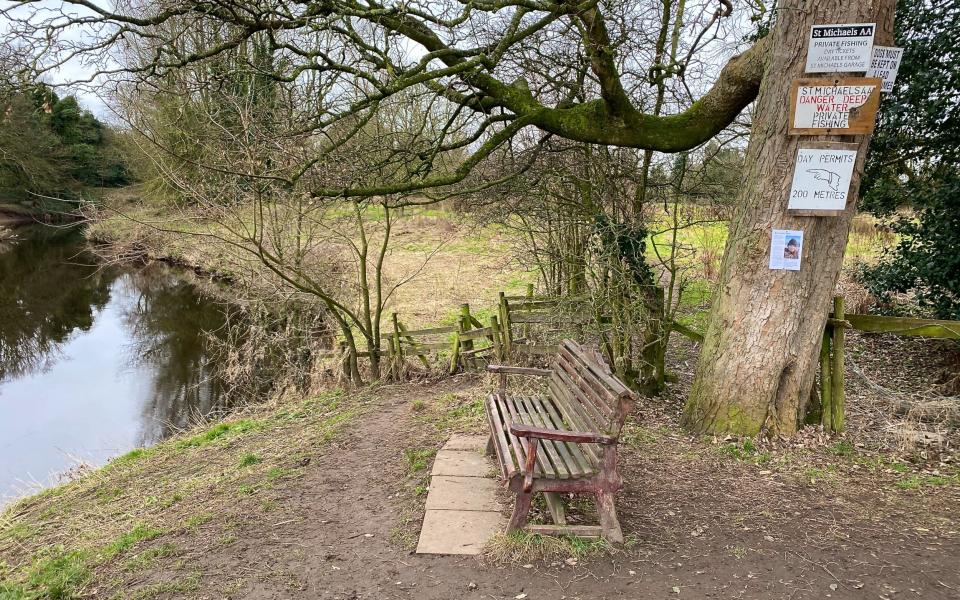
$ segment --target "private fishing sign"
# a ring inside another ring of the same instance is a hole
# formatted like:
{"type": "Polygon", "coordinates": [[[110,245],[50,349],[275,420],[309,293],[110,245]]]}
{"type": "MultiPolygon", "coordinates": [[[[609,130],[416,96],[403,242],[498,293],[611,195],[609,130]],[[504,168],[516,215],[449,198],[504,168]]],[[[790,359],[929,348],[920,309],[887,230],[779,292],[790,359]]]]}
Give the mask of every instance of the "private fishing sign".
{"type": "Polygon", "coordinates": [[[791,109],[789,133],[818,135],[827,134],[858,135],[871,133],[874,128],[879,103],[882,80],[878,78],[823,78],[794,80],[791,90],[791,109]]]}
{"type": "Polygon", "coordinates": [[[805,71],[809,73],[865,72],[870,68],[876,27],[876,23],[860,23],[856,24],[843,24],[813,25],[811,30],[805,71]]]}

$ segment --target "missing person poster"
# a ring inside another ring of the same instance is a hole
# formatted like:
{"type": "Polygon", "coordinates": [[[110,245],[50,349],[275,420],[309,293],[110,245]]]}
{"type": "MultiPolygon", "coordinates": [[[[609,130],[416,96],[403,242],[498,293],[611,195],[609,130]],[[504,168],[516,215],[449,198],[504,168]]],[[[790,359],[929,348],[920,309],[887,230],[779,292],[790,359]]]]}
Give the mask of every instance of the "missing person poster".
{"type": "Polygon", "coordinates": [[[771,239],[771,250],[769,268],[773,270],[800,270],[803,241],[803,231],[795,230],[781,230],[773,229],[771,239]]]}

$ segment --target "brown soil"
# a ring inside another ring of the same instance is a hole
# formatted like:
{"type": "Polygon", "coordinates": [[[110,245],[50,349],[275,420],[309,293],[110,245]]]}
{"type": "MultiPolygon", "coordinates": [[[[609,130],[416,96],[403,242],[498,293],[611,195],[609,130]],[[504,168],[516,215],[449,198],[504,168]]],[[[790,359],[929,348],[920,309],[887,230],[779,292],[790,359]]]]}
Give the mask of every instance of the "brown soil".
{"type": "MultiPolygon", "coordinates": [[[[238,447],[289,462],[293,473],[245,494],[211,493],[206,505],[215,511],[191,526],[164,526],[164,535],[139,543],[120,558],[99,564],[80,595],[88,598],[400,599],[811,598],[960,598],[960,478],[949,456],[909,463],[900,455],[874,452],[854,437],[847,446],[809,430],[788,444],[764,449],[733,440],[694,440],[676,426],[680,402],[689,379],[690,361],[675,359],[681,380],[664,399],[643,402],[622,436],[621,470],[626,484],[617,501],[627,544],[614,552],[599,552],[576,560],[527,558],[509,564],[487,557],[420,556],[412,553],[423,512],[425,469],[412,471],[406,450],[437,449],[452,430],[483,431],[482,417],[470,410],[489,383],[474,375],[390,386],[365,394],[362,410],[331,439],[293,435],[316,425],[287,419],[279,429],[254,430],[230,445],[158,453],[169,479],[200,467],[188,457],[219,457],[218,473],[233,472],[238,447]],[[172,550],[134,568],[136,558],[165,547],[172,550]]],[[[28,564],[38,548],[63,540],[72,513],[57,508],[82,499],[110,506],[107,519],[128,518],[132,510],[99,493],[121,485],[110,470],[91,486],[80,485],[23,507],[15,518],[40,525],[37,540],[0,547],[0,564],[28,564]]],[[[161,514],[185,521],[187,499],[161,514]]],[[[851,411],[851,431],[857,430],[865,411],[851,411]]],[[[89,522],[91,530],[109,529],[113,522],[89,522]]],[[[145,520],[159,515],[136,513],[145,520]]]]}
{"type": "Polygon", "coordinates": [[[347,434],[311,461],[304,476],[288,487],[267,492],[279,508],[266,515],[248,515],[232,528],[236,541],[211,551],[209,539],[222,534],[216,528],[180,539],[179,571],[159,570],[143,576],[142,584],[173,580],[199,570],[203,592],[184,597],[275,598],[400,598],[423,599],[480,598],[911,598],[960,598],[960,504],[956,486],[916,490],[898,490],[891,473],[853,468],[856,463],[842,464],[818,482],[804,475],[819,461],[832,459],[822,450],[781,454],[788,460],[757,464],[719,453],[714,446],[685,438],[672,426],[669,406],[641,409],[624,448],[622,470],[627,483],[618,504],[629,545],[618,553],[582,560],[572,567],[563,561],[504,566],[470,557],[440,557],[411,555],[407,534],[418,530],[419,502],[412,496],[402,450],[436,443],[435,429],[410,410],[410,400],[445,393],[477,394],[475,383],[468,380],[427,388],[420,386],[395,387],[347,434]]]}

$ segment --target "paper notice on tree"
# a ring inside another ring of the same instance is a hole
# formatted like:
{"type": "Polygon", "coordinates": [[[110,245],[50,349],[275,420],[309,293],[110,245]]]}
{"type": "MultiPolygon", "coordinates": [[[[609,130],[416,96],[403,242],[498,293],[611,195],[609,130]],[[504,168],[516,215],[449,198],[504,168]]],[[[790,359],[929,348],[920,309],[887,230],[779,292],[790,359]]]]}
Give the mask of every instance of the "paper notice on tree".
{"type": "Polygon", "coordinates": [[[814,25],[811,29],[805,70],[809,73],[827,73],[866,72],[871,65],[873,43],[876,27],[876,23],[860,23],[856,24],[840,24],[814,25]]]}
{"type": "Polygon", "coordinates": [[[846,208],[850,186],[857,155],[857,150],[801,147],[798,150],[788,204],[788,210],[824,210],[841,211],[846,208]]]}
{"type": "Polygon", "coordinates": [[[771,250],[769,268],[773,270],[800,270],[803,244],[803,231],[793,230],[780,230],[774,229],[771,235],[771,250]]]}
{"type": "Polygon", "coordinates": [[[882,79],[881,91],[887,93],[891,92],[896,78],[903,54],[904,50],[903,48],[880,46],[874,46],[871,64],[870,68],[867,73],[867,77],[876,77],[882,79]]]}

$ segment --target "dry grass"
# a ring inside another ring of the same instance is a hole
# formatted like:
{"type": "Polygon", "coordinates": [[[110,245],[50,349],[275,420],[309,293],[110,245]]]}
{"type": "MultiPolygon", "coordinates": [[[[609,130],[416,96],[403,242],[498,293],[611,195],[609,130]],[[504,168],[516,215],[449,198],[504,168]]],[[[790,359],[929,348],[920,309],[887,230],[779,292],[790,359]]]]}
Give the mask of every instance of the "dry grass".
{"type": "Polygon", "coordinates": [[[545,536],[520,531],[510,534],[498,533],[485,545],[483,558],[497,565],[509,564],[520,565],[535,563],[552,563],[563,561],[572,566],[583,560],[595,557],[616,554],[624,549],[612,545],[604,539],[591,539],[572,536],[545,536]]]}
{"type": "MultiPolygon", "coordinates": [[[[367,397],[361,394],[348,397],[336,391],[297,402],[275,401],[246,410],[222,422],[196,429],[151,448],[134,450],[67,484],[50,489],[10,506],[0,517],[0,583],[0,598],[82,597],[90,590],[122,589],[124,581],[163,556],[177,555],[177,540],[187,537],[213,551],[230,535],[231,524],[271,509],[261,494],[286,480],[300,477],[311,456],[339,434],[346,424],[365,411],[367,397]]],[[[187,565],[181,565],[177,579],[196,576],[187,565]]]]}
{"type": "MultiPolygon", "coordinates": [[[[454,212],[433,208],[409,208],[395,215],[390,246],[384,266],[386,288],[401,284],[387,299],[387,312],[396,311],[405,325],[415,328],[435,324],[455,313],[462,302],[481,308],[495,304],[497,292],[520,293],[534,278],[533,273],[513,267],[508,236],[494,226],[482,227],[472,226],[454,212]]],[[[168,208],[133,202],[128,195],[107,202],[108,206],[88,228],[88,238],[109,245],[113,254],[122,257],[137,256],[195,267],[227,279],[265,279],[270,287],[277,285],[254,258],[230,248],[223,242],[197,235],[222,232],[215,220],[205,220],[190,212],[172,216],[168,208]],[[165,232],[160,229],[172,229],[182,233],[165,232]]],[[[318,247],[312,254],[316,269],[329,271],[328,277],[344,278],[342,296],[353,294],[351,270],[342,267],[353,263],[342,243],[331,236],[330,245],[318,247]]],[[[372,246],[380,239],[378,215],[365,216],[372,246]]]]}

